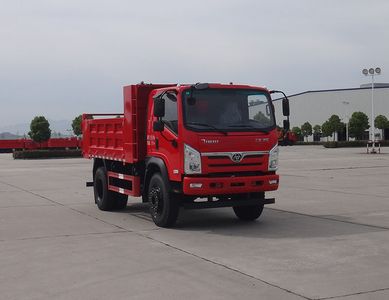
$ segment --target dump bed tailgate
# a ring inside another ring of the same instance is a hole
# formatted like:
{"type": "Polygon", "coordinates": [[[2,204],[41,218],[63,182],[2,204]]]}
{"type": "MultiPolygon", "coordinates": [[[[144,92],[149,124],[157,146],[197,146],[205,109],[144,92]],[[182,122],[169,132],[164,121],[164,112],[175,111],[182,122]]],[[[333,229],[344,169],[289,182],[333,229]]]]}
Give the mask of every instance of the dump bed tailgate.
{"type": "Polygon", "coordinates": [[[83,141],[82,150],[84,158],[102,158],[119,161],[124,161],[125,157],[123,146],[123,135],[124,119],[122,114],[111,114],[105,115],[93,114],[84,114],[82,122],[83,134],[83,141]]]}

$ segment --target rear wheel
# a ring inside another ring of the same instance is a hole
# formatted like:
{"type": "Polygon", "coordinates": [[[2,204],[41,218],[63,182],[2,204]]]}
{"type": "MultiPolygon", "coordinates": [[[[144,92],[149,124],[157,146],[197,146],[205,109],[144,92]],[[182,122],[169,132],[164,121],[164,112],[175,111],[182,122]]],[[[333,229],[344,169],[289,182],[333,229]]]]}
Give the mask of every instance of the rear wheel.
{"type": "Polygon", "coordinates": [[[112,192],[114,195],[113,194],[114,200],[114,209],[121,210],[125,209],[127,206],[128,199],[128,195],[112,192]]]}
{"type": "Polygon", "coordinates": [[[123,194],[118,193],[108,190],[107,173],[105,167],[99,167],[96,171],[94,179],[94,194],[95,202],[99,209],[104,211],[108,211],[116,209],[123,209],[127,206],[128,196],[123,194]]]}
{"type": "Polygon", "coordinates": [[[104,211],[108,211],[113,209],[114,201],[112,195],[108,190],[107,177],[106,169],[103,167],[99,167],[96,171],[94,179],[94,192],[95,202],[99,209],[104,211]]]}
{"type": "Polygon", "coordinates": [[[179,201],[178,197],[174,195],[169,192],[163,179],[160,173],[155,173],[151,178],[148,189],[148,201],[150,204],[150,213],[155,224],[160,227],[170,227],[174,225],[178,217],[179,207],[179,201]]]}

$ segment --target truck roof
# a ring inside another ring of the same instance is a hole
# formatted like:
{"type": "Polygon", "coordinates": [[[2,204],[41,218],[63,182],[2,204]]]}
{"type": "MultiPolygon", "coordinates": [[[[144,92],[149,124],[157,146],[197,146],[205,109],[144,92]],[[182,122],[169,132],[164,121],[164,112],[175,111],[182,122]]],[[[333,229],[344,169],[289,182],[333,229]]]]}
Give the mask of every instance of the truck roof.
{"type": "MultiPolygon", "coordinates": [[[[235,84],[231,83],[227,84],[219,83],[198,83],[192,84],[184,83],[182,84],[173,84],[165,85],[164,87],[160,87],[159,89],[164,90],[173,90],[171,89],[181,90],[189,87],[194,86],[201,84],[201,85],[206,84],[208,88],[212,88],[217,89],[215,88],[234,89],[258,89],[263,91],[268,92],[268,88],[260,86],[256,86],[240,84],[235,84]]],[[[162,86],[158,84],[157,84],[156,86],[162,86]]],[[[153,86],[155,85],[153,84],[149,84],[153,86]]]]}

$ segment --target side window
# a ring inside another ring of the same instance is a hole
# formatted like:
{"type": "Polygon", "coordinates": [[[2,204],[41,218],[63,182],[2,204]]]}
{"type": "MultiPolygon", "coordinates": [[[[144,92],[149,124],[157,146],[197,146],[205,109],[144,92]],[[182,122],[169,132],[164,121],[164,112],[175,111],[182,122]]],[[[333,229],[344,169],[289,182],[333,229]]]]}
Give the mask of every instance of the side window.
{"type": "Polygon", "coordinates": [[[267,99],[266,96],[262,95],[263,94],[260,94],[256,95],[249,95],[248,98],[249,118],[254,121],[257,122],[263,127],[271,126],[272,122],[273,123],[272,119],[271,110],[267,99]]]}
{"type": "Polygon", "coordinates": [[[177,103],[177,99],[175,95],[171,93],[164,97],[165,101],[165,115],[162,119],[166,126],[175,133],[178,134],[178,118],[177,103]]]}

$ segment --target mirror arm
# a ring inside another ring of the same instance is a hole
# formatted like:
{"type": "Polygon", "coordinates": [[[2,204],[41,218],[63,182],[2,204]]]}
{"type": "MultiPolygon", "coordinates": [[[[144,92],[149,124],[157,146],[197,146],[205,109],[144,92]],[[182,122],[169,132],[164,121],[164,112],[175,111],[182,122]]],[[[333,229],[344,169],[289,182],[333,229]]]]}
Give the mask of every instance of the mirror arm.
{"type": "Polygon", "coordinates": [[[268,92],[271,94],[275,93],[279,93],[283,94],[284,97],[287,98],[286,94],[282,91],[278,90],[272,90],[268,92]]]}
{"type": "Polygon", "coordinates": [[[153,99],[160,98],[161,98],[165,95],[166,91],[163,91],[153,96],[153,99]]]}
{"type": "Polygon", "coordinates": [[[175,90],[173,89],[168,89],[170,90],[166,90],[161,92],[160,93],[153,96],[154,99],[158,98],[162,98],[166,94],[170,92],[175,92],[175,90]]]}

